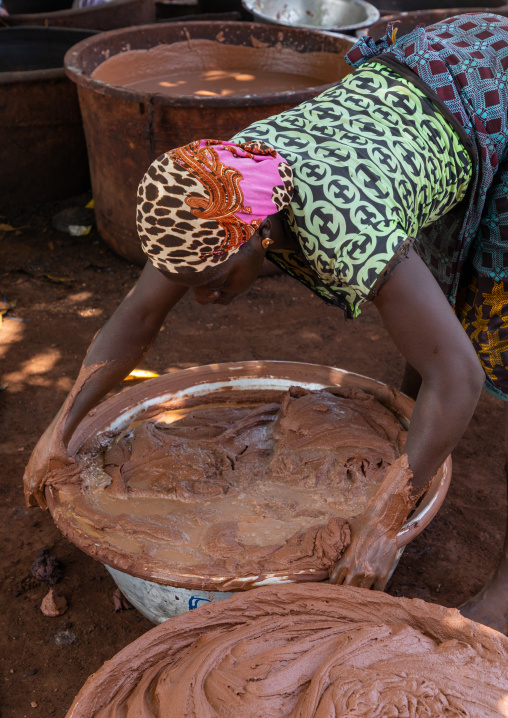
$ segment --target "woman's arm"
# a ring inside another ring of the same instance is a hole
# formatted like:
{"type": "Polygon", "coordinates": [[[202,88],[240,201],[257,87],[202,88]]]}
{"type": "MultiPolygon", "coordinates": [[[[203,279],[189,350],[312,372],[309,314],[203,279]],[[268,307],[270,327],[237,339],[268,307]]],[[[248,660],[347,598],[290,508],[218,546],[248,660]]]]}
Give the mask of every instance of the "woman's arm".
{"type": "Polygon", "coordinates": [[[94,339],[84,360],[82,369],[96,363],[104,363],[104,367],[94,373],[81,389],[68,416],[64,432],[65,442],[69,439],[77,425],[93,406],[134,369],[149,350],[161,327],[168,313],[186,293],[187,289],[174,283],[147,262],[138,281],[94,339]]]}
{"type": "Polygon", "coordinates": [[[416,400],[421,387],[422,379],[418,372],[407,362],[406,362],[402,381],[400,389],[401,391],[413,399],[416,400]]]}
{"type": "MultiPolygon", "coordinates": [[[[421,380],[405,449],[413,475],[410,486],[411,506],[415,503],[436,471],[460,440],[473,414],[484,380],[484,374],[476,353],[467,336],[430,271],[416,253],[411,249],[407,260],[397,265],[374,301],[386,328],[397,347],[421,380]]],[[[387,559],[383,561],[376,559],[380,552],[376,541],[394,542],[406,516],[400,518],[397,526],[392,526],[388,534],[383,526],[367,528],[367,515],[352,522],[352,544],[336,567],[331,581],[344,584],[383,587],[390,567],[387,559]],[[364,561],[353,560],[353,556],[364,556],[364,561]]],[[[383,496],[376,495],[367,510],[368,515],[376,515],[374,503],[384,501],[383,496]]],[[[381,551],[382,555],[393,556],[393,544],[390,551],[381,551]]]]}
{"type": "Polygon", "coordinates": [[[89,349],[73,388],[63,405],[35,447],[26,470],[24,478],[27,503],[44,505],[43,482],[48,472],[61,468],[72,461],[67,455],[66,444],[80,421],[112,388],[135,368],[151,346],[167,314],[183,296],[187,289],[173,283],[147,262],[138,282],[125,298],[108,321],[96,336],[89,349]]]}
{"type": "Polygon", "coordinates": [[[468,425],[477,403],[485,378],[484,373],[474,348],[430,271],[414,250],[410,250],[409,257],[396,267],[374,301],[386,328],[398,349],[421,379],[421,383],[411,421],[406,448],[410,466],[414,474],[413,491],[416,496],[420,495],[425,486],[459,441],[468,425]]]}

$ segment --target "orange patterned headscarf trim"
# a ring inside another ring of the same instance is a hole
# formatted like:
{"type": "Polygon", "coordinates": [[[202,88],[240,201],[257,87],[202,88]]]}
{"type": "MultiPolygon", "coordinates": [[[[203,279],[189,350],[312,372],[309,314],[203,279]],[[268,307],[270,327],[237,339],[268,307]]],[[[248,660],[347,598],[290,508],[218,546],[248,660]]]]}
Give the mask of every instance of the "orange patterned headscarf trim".
{"type": "Polygon", "coordinates": [[[165,153],[153,162],[139,186],[138,195],[137,227],[143,250],[155,266],[170,272],[192,269],[196,271],[221,263],[237,251],[254,233],[267,216],[277,212],[289,203],[293,194],[292,172],[286,161],[274,150],[262,143],[251,142],[238,144],[213,140],[201,140],[165,153]]]}

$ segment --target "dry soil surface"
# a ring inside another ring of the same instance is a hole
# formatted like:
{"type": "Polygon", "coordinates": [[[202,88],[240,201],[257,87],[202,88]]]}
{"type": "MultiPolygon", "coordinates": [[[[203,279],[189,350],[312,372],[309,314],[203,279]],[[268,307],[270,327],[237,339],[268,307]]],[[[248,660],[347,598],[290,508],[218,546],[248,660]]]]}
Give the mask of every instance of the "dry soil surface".
{"type": "MultiPolygon", "coordinates": [[[[0,301],[10,306],[0,329],[1,474],[0,491],[1,573],[4,577],[0,626],[3,718],[63,716],[86,678],[116,652],[152,626],[134,610],[115,612],[112,596],[115,585],[101,564],[86,556],[60,535],[47,511],[24,508],[21,477],[32,448],[62,402],[76,375],[88,344],[138,277],[140,271],[112,253],[95,232],[77,239],[51,229],[51,215],[74,202],[11,211],[0,222],[21,228],[17,231],[0,231],[0,301]],[[30,569],[37,552],[45,547],[63,564],[63,576],[54,588],[69,601],[66,614],[52,618],[43,616],[39,605],[51,586],[31,577],[30,569]]],[[[331,364],[398,386],[404,363],[383,328],[374,308],[369,306],[355,322],[345,322],[340,311],[327,306],[292,279],[282,275],[262,278],[230,306],[199,307],[189,295],[171,314],[142,367],[161,373],[205,363],[259,359],[289,360],[331,364]]],[[[391,593],[456,606],[480,589],[493,570],[501,550],[506,508],[503,468],[501,402],[484,392],[468,431],[454,454],[453,483],[443,508],[430,526],[408,547],[387,590],[391,593]]]]}

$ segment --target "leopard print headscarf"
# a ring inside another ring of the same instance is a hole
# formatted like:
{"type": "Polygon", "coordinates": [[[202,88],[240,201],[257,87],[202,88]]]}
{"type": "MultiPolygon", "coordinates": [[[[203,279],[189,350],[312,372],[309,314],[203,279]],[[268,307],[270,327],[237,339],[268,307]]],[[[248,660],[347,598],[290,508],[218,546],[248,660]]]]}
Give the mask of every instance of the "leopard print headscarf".
{"type": "Polygon", "coordinates": [[[184,269],[199,271],[222,262],[237,252],[259,227],[265,218],[288,205],[293,195],[292,169],[277,152],[261,142],[234,143],[215,140],[200,140],[165,153],[153,162],[139,185],[137,207],[137,227],[143,250],[155,267],[174,273],[184,269]]]}

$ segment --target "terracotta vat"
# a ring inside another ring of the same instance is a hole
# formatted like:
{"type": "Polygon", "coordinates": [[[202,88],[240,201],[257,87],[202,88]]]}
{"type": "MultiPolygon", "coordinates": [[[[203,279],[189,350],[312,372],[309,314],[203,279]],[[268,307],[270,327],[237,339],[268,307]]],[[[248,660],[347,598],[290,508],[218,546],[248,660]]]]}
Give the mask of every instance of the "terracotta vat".
{"type": "Polygon", "coordinates": [[[96,33],[86,30],[38,27],[34,28],[0,28],[0,205],[54,200],[80,193],[89,187],[89,174],[85,140],[76,89],[63,72],[63,59],[66,51],[77,42],[96,33]]]}
{"type": "Polygon", "coordinates": [[[203,137],[227,139],[254,121],[281,112],[315,96],[329,85],[342,79],[351,69],[343,58],[353,43],[353,39],[343,36],[328,36],[304,30],[239,22],[223,23],[197,22],[185,23],[173,22],[114,31],[89,39],[73,48],[65,57],[66,73],[77,85],[87,141],[98,228],[102,236],[114,250],[131,261],[142,265],[145,260],[140,248],[135,225],[135,210],[137,186],[150,163],[164,151],[203,137]],[[164,44],[190,42],[194,39],[217,40],[224,44],[251,47],[264,43],[261,47],[277,46],[303,53],[330,52],[330,66],[322,84],[301,90],[258,95],[221,97],[171,96],[145,93],[107,84],[91,77],[94,70],[107,58],[129,49],[148,49],[164,44]]]}
{"type": "Polygon", "coordinates": [[[155,19],[155,0],[114,0],[98,5],[72,9],[72,0],[4,0],[4,5],[11,15],[1,19],[3,23],[12,26],[26,25],[33,26],[55,26],[94,29],[103,31],[151,22],[155,19]]]}
{"type": "MultiPolygon", "coordinates": [[[[173,373],[150,381],[121,393],[104,402],[79,425],[69,444],[69,452],[74,455],[83,443],[108,431],[123,429],[143,411],[155,404],[176,402],[180,408],[192,405],[198,397],[205,402],[225,401],[232,391],[239,392],[257,390],[280,392],[296,385],[315,391],[331,385],[360,389],[374,396],[395,414],[404,427],[408,427],[414,402],[396,390],[372,379],[332,367],[292,362],[251,361],[197,367],[173,373]]],[[[155,623],[163,621],[176,614],[185,612],[203,603],[227,598],[232,592],[275,583],[321,581],[327,579],[327,573],[317,569],[301,571],[289,570],[267,574],[238,577],[234,574],[214,577],[194,575],[183,566],[179,573],[170,571],[163,557],[152,554],[146,556],[141,565],[135,554],[127,550],[101,545],[100,538],[78,518],[66,511],[66,500],[55,486],[45,489],[50,513],[62,533],[86,553],[105,564],[124,594],[138,610],[155,623]]],[[[451,458],[448,458],[434,478],[430,488],[413,515],[399,533],[398,540],[399,550],[393,569],[405,546],[428,525],[439,509],[446,495],[451,478],[451,458]]]]}

